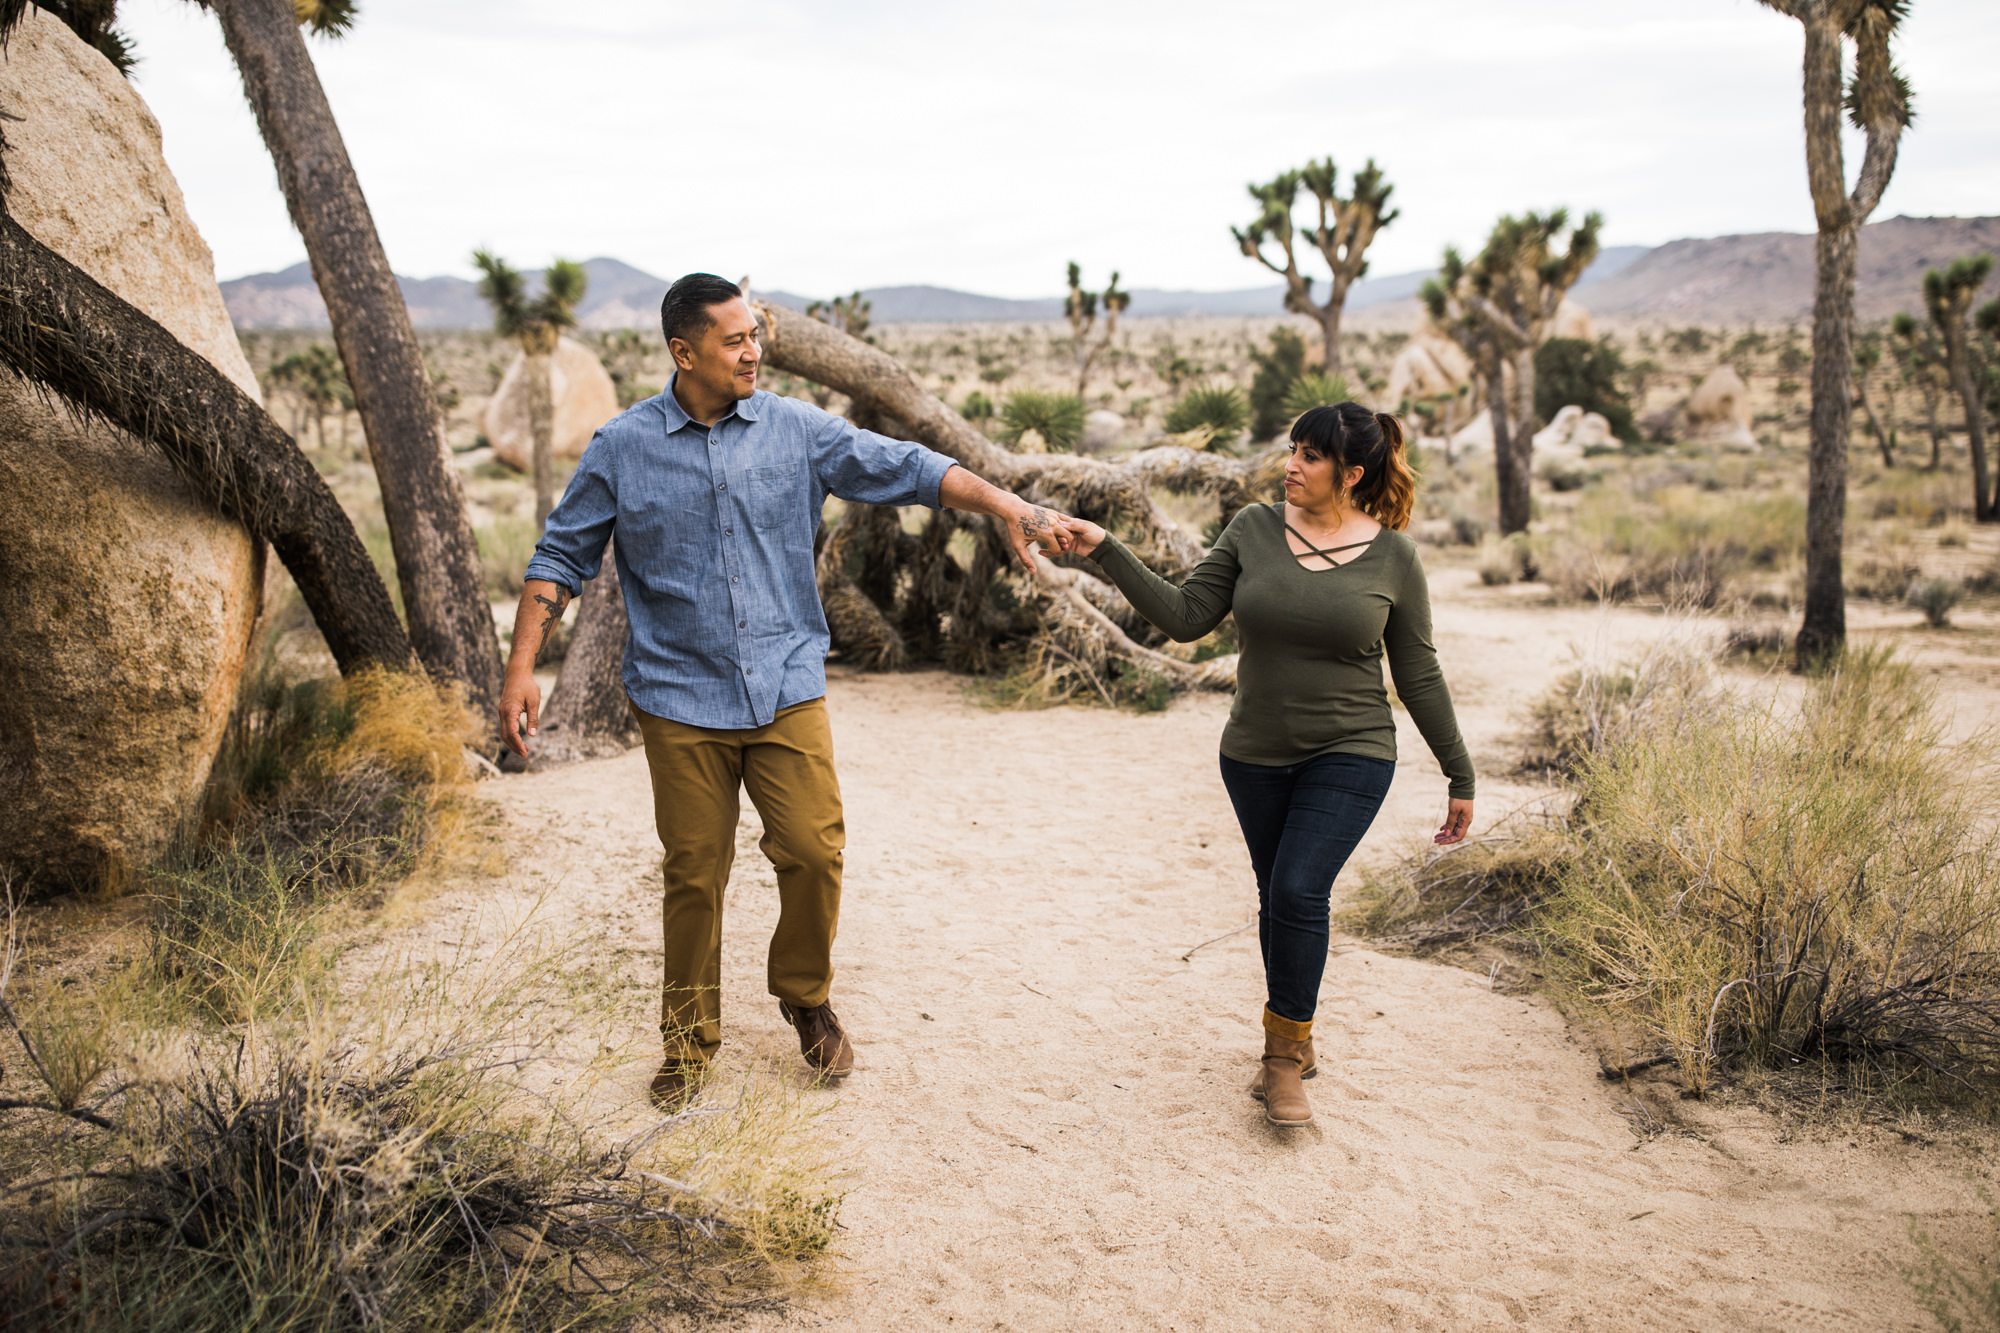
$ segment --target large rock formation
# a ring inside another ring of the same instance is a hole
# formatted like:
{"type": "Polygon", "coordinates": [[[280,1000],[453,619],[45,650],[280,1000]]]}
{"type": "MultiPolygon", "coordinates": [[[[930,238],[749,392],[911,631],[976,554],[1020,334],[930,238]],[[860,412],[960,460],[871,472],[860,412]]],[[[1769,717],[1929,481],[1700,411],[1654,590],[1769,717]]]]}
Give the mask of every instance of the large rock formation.
{"type": "Polygon", "coordinates": [[[1690,397],[1684,409],[1684,426],[1688,441],[1737,450],[1754,451],[1759,447],[1751,428],[1747,386],[1735,370],[1726,363],[1707,376],[1690,397]]]}
{"type": "Polygon", "coordinates": [[[1574,462],[1582,459],[1588,449],[1616,447],[1619,443],[1604,416],[1573,404],[1562,407],[1549,425],[1534,435],[1532,442],[1536,460],[1574,462]]]}
{"type": "Polygon", "coordinates": [[[1450,340],[1427,329],[1416,336],[1399,351],[1391,364],[1385,395],[1386,410],[1395,411],[1405,400],[1419,400],[1452,394],[1473,381],[1473,366],[1463,350],[1450,340]]]}
{"type": "MultiPolygon", "coordinates": [[[[554,402],[554,454],[560,458],[579,458],[597,428],[620,412],[614,383],[595,354],[574,339],[562,338],[550,360],[551,391],[554,402]]],[[[483,429],[498,458],[524,472],[532,467],[532,439],[528,407],[527,357],[517,353],[485,411],[483,429]]]]}
{"type": "MultiPolygon", "coordinates": [[[[0,614],[0,797],[10,816],[0,873],[56,886],[88,884],[159,855],[200,792],[232,709],[260,599],[263,550],[242,528],[207,509],[152,447],[102,423],[83,424],[50,405],[12,373],[0,371],[0,580],[9,591],[0,614]]],[[[108,62],[48,14],[31,8],[0,59],[0,108],[8,113],[9,210],[30,233],[158,321],[254,397],[259,391],[227,317],[209,251],[189,218],[161,153],[159,128],[139,96],[108,62]]]]}

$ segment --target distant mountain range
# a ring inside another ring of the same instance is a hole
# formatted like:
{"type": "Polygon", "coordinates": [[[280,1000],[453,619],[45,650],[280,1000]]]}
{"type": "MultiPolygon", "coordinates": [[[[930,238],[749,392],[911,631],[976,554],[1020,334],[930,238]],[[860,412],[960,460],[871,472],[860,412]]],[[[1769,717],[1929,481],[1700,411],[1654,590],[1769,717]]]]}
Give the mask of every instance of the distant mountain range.
{"type": "MultiPolygon", "coordinates": [[[[1690,323],[1784,322],[1811,316],[1814,239],[1811,235],[1771,233],[1605,249],[1575,288],[1580,302],[1597,314],[1690,323]]],[[[2000,218],[1895,218],[1863,229],[1856,309],[1863,320],[1882,319],[1900,310],[1921,313],[1920,274],[1957,256],[2000,249],[2000,218]]],[[[1011,300],[929,286],[899,286],[864,290],[875,323],[1042,321],[1062,318],[1062,297],[1011,300]]],[[[239,329],[320,329],[328,327],[325,308],[306,263],[279,272],[247,276],[220,284],[228,310],[239,329]]],[[[668,281],[611,257],[585,261],[588,284],[578,321],[588,329],[653,328],[668,281]]],[[[1134,289],[1128,316],[1268,316],[1283,313],[1283,288],[1277,284],[1222,292],[1134,289]]],[[[414,323],[421,330],[489,328],[492,314],[472,281],[451,277],[397,278],[414,323]]],[[[1415,295],[1431,269],[1362,279],[1348,293],[1349,312],[1378,307],[1379,317],[1415,316],[1415,295]]],[[[789,292],[758,290],[759,297],[804,310],[810,299],[789,292]]],[[[1988,291],[2000,294],[1999,274],[1988,291]]]]}

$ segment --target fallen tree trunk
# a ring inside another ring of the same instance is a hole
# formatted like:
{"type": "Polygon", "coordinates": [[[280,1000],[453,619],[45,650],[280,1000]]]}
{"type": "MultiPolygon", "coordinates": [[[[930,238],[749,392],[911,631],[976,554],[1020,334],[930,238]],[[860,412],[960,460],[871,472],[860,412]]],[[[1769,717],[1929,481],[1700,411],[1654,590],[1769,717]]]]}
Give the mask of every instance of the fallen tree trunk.
{"type": "Polygon", "coordinates": [[[331,489],[281,426],[208,361],[179,342],[168,330],[33,237],[0,205],[0,361],[80,414],[109,421],[161,450],[200,496],[271,545],[296,582],[343,675],[369,663],[401,670],[415,666],[411,647],[381,578],[331,489]]]}
{"type": "MultiPolygon", "coordinates": [[[[983,674],[1011,661],[1021,668],[1027,686],[1042,697],[1093,696],[1115,704],[1179,689],[1233,689],[1236,659],[1232,652],[1196,662],[1193,648],[1164,641],[1085,561],[1044,562],[1033,580],[1015,568],[1005,535],[990,521],[948,510],[930,514],[918,532],[908,532],[894,508],[848,503],[838,523],[822,531],[817,557],[818,585],[834,648],[846,662],[875,671],[934,661],[954,671],[983,674]]],[[[1025,499],[1114,527],[1142,559],[1169,576],[1185,576],[1206,548],[1154,502],[1155,490],[1214,498],[1224,523],[1239,509],[1272,493],[1282,472],[1282,449],[1239,458],[1168,444],[1106,460],[1073,455],[1018,455],[988,439],[880,349],[797,312],[752,300],[763,329],[764,364],[844,394],[851,400],[850,420],[889,435],[918,441],[1025,499]]],[[[536,753],[538,767],[623,746],[624,691],[615,671],[577,667],[587,606],[549,708],[570,734],[536,753]]],[[[622,642],[627,629],[621,600],[600,598],[596,633],[622,642]]]]}

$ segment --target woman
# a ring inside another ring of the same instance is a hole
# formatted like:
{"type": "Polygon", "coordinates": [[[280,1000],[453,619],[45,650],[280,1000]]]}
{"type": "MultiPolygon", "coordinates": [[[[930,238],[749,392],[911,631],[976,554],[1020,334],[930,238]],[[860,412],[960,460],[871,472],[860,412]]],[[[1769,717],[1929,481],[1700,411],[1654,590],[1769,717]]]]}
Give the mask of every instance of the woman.
{"type": "Polygon", "coordinates": [[[1091,555],[1143,616],[1178,642],[1199,639],[1233,611],[1242,648],[1236,696],[1220,745],[1222,776],[1246,841],[1259,892],[1259,935],[1267,981],[1262,1068],[1250,1089],[1275,1125],[1305,1125],[1313,1113],[1301,1081],[1316,1072],[1311,1027],[1328,949],[1330,885],[1384,801],[1395,768],[1395,727],[1380,667],[1386,654],[1398,695],[1450,781],[1447,819],[1433,840],[1442,846],[1462,841],[1472,820],[1474,774],[1433,647],[1427,586],[1415,544],[1405,534],[1415,493],[1396,419],[1347,403],[1310,410],[1293,425],[1283,504],[1247,506],[1234,517],[1210,552],[1179,588],[1150,572],[1119,540],[1085,519],[1066,520],[1078,553],[1091,555]]]}

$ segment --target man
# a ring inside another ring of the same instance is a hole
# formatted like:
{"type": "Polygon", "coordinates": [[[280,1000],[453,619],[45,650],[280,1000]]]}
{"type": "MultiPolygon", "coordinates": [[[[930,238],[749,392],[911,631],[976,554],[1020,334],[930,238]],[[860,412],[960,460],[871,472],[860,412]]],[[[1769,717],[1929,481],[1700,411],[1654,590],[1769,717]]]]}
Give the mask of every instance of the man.
{"type": "Polygon", "coordinates": [[[611,537],[630,625],[623,679],[644,738],[664,856],[663,1064],[651,1087],[655,1101],[668,1109],[683,1102],[720,1045],[720,913],[734,851],[739,786],[747,790],[767,827],[760,847],[776,869],[781,908],[769,951],[768,983],[808,1062],[824,1077],[843,1078],[852,1068],[853,1049],[829,1002],[845,827],[824,700],[828,632],[815,584],[814,544],[826,495],[871,504],[946,506],[999,518],[1020,560],[1032,571],[1037,545],[1068,549],[1058,515],[999,490],[935,451],[861,430],[806,403],[756,389],[761,354],[755,317],[734,283],[698,272],[675,281],[662,304],[662,325],[676,369],[666,389],[598,430],[528,564],[500,706],[503,736],[521,756],[537,731],[540,695],[531,667],[570,599],[595,575],[611,537]]]}

